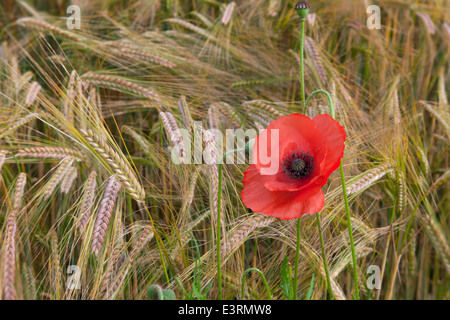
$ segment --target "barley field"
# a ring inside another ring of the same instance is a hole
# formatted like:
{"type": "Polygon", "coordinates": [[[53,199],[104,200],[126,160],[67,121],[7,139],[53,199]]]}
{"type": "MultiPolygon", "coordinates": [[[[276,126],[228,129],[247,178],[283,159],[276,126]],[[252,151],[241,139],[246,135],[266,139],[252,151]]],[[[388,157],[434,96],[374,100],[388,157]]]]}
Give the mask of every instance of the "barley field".
{"type": "Polygon", "coordinates": [[[449,240],[450,204],[450,114],[449,101],[450,65],[450,2],[445,0],[312,1],[305,20],[295,10],[296,1],[278,0],[53,0],[2,0],[0,12],[0,300],[145,300],[331,300],[446,300],[450,298],[450,244],[449,240]],[[270,125],[297,112],[310,118],[329,113],[345,130],[345,148],[340,164],[323,185],[324,202],[318,212],[309,212],[293,220],[251,210],[243,201],[244,173],[250,167],[251,156],[232,158],[232,163],[205,160],[221,158],[225,150],[213,132],[261,132],[270,125]],[[379,28],[373,28],[378,19],[367,10],[372,4],[379,7],[379,28]],[[191,145],[179,144],[187,138],[199,138],[191,145]],[[326,94],[314,94],[305,107],[305,99],[318,89],[326,94]],[[174,155],[188,161],[177,163],[174,155]]]}

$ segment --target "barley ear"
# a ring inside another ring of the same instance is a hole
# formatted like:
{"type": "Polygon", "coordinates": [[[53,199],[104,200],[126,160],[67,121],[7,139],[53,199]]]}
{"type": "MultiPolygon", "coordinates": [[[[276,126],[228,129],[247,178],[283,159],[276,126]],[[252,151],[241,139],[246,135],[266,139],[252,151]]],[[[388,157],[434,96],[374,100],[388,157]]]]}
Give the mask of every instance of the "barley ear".
{"type": "Polygon", "coordinates": [[[108,225],[117,199],[122,186],[118,180],[112,175],[108,180],[100,206],[97,215],[94,227],[91,246],[91,250],[94,255],[98,255],[102,247],[105,238],[108,225]]]}
{"type": "Polygon", "coordinates": [[[7,218],[6,223],[6,235],[4,243],[4,248],[2,260],[2,278],[3,300],[15,300],[16,298],[15,282],[16,256],[16,247],[17,217],[20,210],[26,182],[26,173],[20,173],[16,183],[15,193],[13,199],[13,204],[12,209],[7,218]]]}

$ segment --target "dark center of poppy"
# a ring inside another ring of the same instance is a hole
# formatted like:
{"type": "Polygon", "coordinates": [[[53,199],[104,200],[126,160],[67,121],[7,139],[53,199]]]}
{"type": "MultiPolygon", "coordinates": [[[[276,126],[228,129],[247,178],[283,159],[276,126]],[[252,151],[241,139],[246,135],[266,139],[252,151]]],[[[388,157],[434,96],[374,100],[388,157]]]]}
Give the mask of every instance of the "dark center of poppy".
{"type": "Polygon", "coordinates": [[[290,177],[294,179],[298,179],[303,178],[307,176],[312,172],[314,168],[313,157],[309,152],[305,152],[297,150],[292,152],[290,152],[283,157],[283,168],[285,173],[290,177]]]}

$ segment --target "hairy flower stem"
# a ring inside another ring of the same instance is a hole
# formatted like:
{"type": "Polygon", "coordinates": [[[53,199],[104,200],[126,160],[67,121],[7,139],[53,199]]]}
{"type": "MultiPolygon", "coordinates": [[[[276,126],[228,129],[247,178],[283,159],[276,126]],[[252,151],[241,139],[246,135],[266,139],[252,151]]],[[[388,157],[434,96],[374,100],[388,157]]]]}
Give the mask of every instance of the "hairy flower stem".
{"type": "MultiPolygon", "coordinates": [[[[358,278],[356,260],[356,255],[354,242],[351,221],[347,192],[345,182],[345,177],[342,162],[341,160],[340,167],[341,183],[342,185],[343,193],[347,223],[351,248],[352,258],[353,271],[353,275],[355,286],[355,296],[356,300],[360,300],[359,291],[358,278]]],[[[306,111],[307,104],[310,100],[315,94],[322,93],[326,95],[328,99],[330,110],[331,115],[334,120],[335,118],[335,114],[332,99],[330,94],[326,90],[320,89],[311,93],[307,100],[304,109],[304,113],[306,111]]]]}
{"type": "MultiPolygon", "coordinates": [[[[302,104],[305,110],[306,104],[305,97],[304,74],[304,42],[305,24],[306,18],[301,18],[301,26],[300,49],[300,62],[301,90],[302,104]]],[[[294,295],[294,299],[297,300],[297,295],[298,273],[299,256],[300,248],[301,224],[301,218],[298,218],[297,225],[297,235],[296,250],[295,259],[294,278],[293,283],[294,295]]]]}
{"type": "Polygon", "coordinates": [[[353,274],[355,285],[355,296],[356,300],[360,300],[359,293],[358,276],[357,272],[356,257],[355,247],[354,242],[352,229],[350,213],[347,194],[346,190],[344,172],[342,162],[340,164],[340,170],[343,192],[345,207],[346,214],[348,226],[349,236],[351,247],[353,267],[353,274]]]}
{"type": "Polygon", "coordinates": [[[296,247],[295,262],[294,277],[293,284],[293,288],[294,300],[297,300],[298,296],[297,295],[298,273],[299,256],[300,250],[301,230],[301,218],[297,218],[297,238],[296,247]]]}
{"type": "Polygon", "coordinates": [[[244,294],[245,278],[249,272],[254,271],[261,275],[261,277],[265,286],[269,299],[269,300],[273,300],[269,285],[263,272],[256,268],[249,268],[243,273],[241,283],[242,281],[242,299],[244,299],[244,294]]]}
{"type": "Polygon", "coordinates": [[[335,119],[335,114],[331,96],[328,92],[322,89],[320,89],[311,93],[309,97],[308,97],[304,106],[303,114],[305,114],[306,113],[307,105],[313,96],[319,93],[322,93],[326,95],[327,96],[330,108],[331,117],[334,119],[335,119]]]}
{"type": "Polygon", "coordinates": [[[304,107],[305,109],[306,107],[305,100],[305,96],[304,77],[304,40],[305,22],[306,18],[302,18],[304,19],[301,19],[301,29],[300,48],[300,65],[301,85],[302,103],[304,107]]]}

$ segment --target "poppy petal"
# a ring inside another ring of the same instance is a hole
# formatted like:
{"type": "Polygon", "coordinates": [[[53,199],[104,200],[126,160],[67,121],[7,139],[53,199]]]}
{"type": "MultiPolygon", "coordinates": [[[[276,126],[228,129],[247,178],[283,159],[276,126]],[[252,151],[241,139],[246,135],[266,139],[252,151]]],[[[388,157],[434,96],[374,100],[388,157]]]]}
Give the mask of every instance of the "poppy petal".
{"type": "Polygon", "coordinates": [[[278,163],[281,167],[284,155],[290,151],[294,151],[298,149],[304,152],[311,152],[317,160],[319,164],[324,156],[326,151],[323,147],[323,138],[315,123],[309,117],[296,113],[288,116],[284,116],[272,121],[269,125],[256,139],[253,151],[253,162],[259,170],[271,166],[264,157],[267,156],[275,160],[276,156],[272,156],[272,152],[278,152],[278,163]],[[274,130],[278,130],[278,146],[272,146],[271,138],[277,136],[274,130]],[[257,151],[261,149],[260,153],[257,151]]]}
{"type": "Polygon", "coordinates": [[[318,173],[322,171],[323,163],[326,154],[327,148],[323,137],[313,121],[308,117],[298,114],[291,114],[291,115],[279,118],[271,122],[264,132],[257,138],[253,152],[253,162],[263,175],[273,175],[267,181],[266,187],[272,191],[298,191],[303,189],[319,175],[313,173],[310,178],[304,179],[293,179],[285,174],[283,167],[284,156],[295,151],[299,151],[313,155],[315,168],[314,170],[318,173]],[[270,161],[279,161],[275,165],[271,164],[274,168],[272,171],[268,170],[269,164],[267,165],[266,150],[271,150],[270,155],[274,152],[278,153],[278,157],[269,155],[270,161]],[[274,130],[278,130],[279,141],[278,150],[272,146],[271,136],[274,130]],[[258,155],[258,147],[265,151],[258,155]]]}
{"type": "Polygon", "coordinates": [[[341,159],[343,156],[345,145],[346,136],[344,128],[335,120],[330,116],[326,114],[321,114],[313,118],[313,120],[324,138],[325,138],[325,143],[327,146],[327,152],[324,161],[324,166],[320,174],[323,178],[326,181],[331,173],[339,167],[341,159]]]}
{"type": "Polygon", "coordinates": [[[255,165],[251,165],[244,174],[244,188],[241,194],[244,205],[255,212],[259,212],[264,214],[282,219],[289,219],[298,218],[305,214],[313,214],[321,210],[324,204],[324,196],[319,186],[312,187],[300,192],[275,191],[271,191],[263,186],[267,181],[269,176],[262,176],[255,165]]]}
{"type": "MultiPolygon", "coordinates": [[[[285,179],[286,175],[283,171],[282,173],[276,175],[270,180],[265,182],[264,186],[271,191],[300,191],[313,186],[321,183],[322,181],[321,177],[317,175],[312,175],[308,177],[301,179],[293,179],[291,178],[285,179]]],[[[322,184],[320,187],[324,186],[322,184]]]]}

